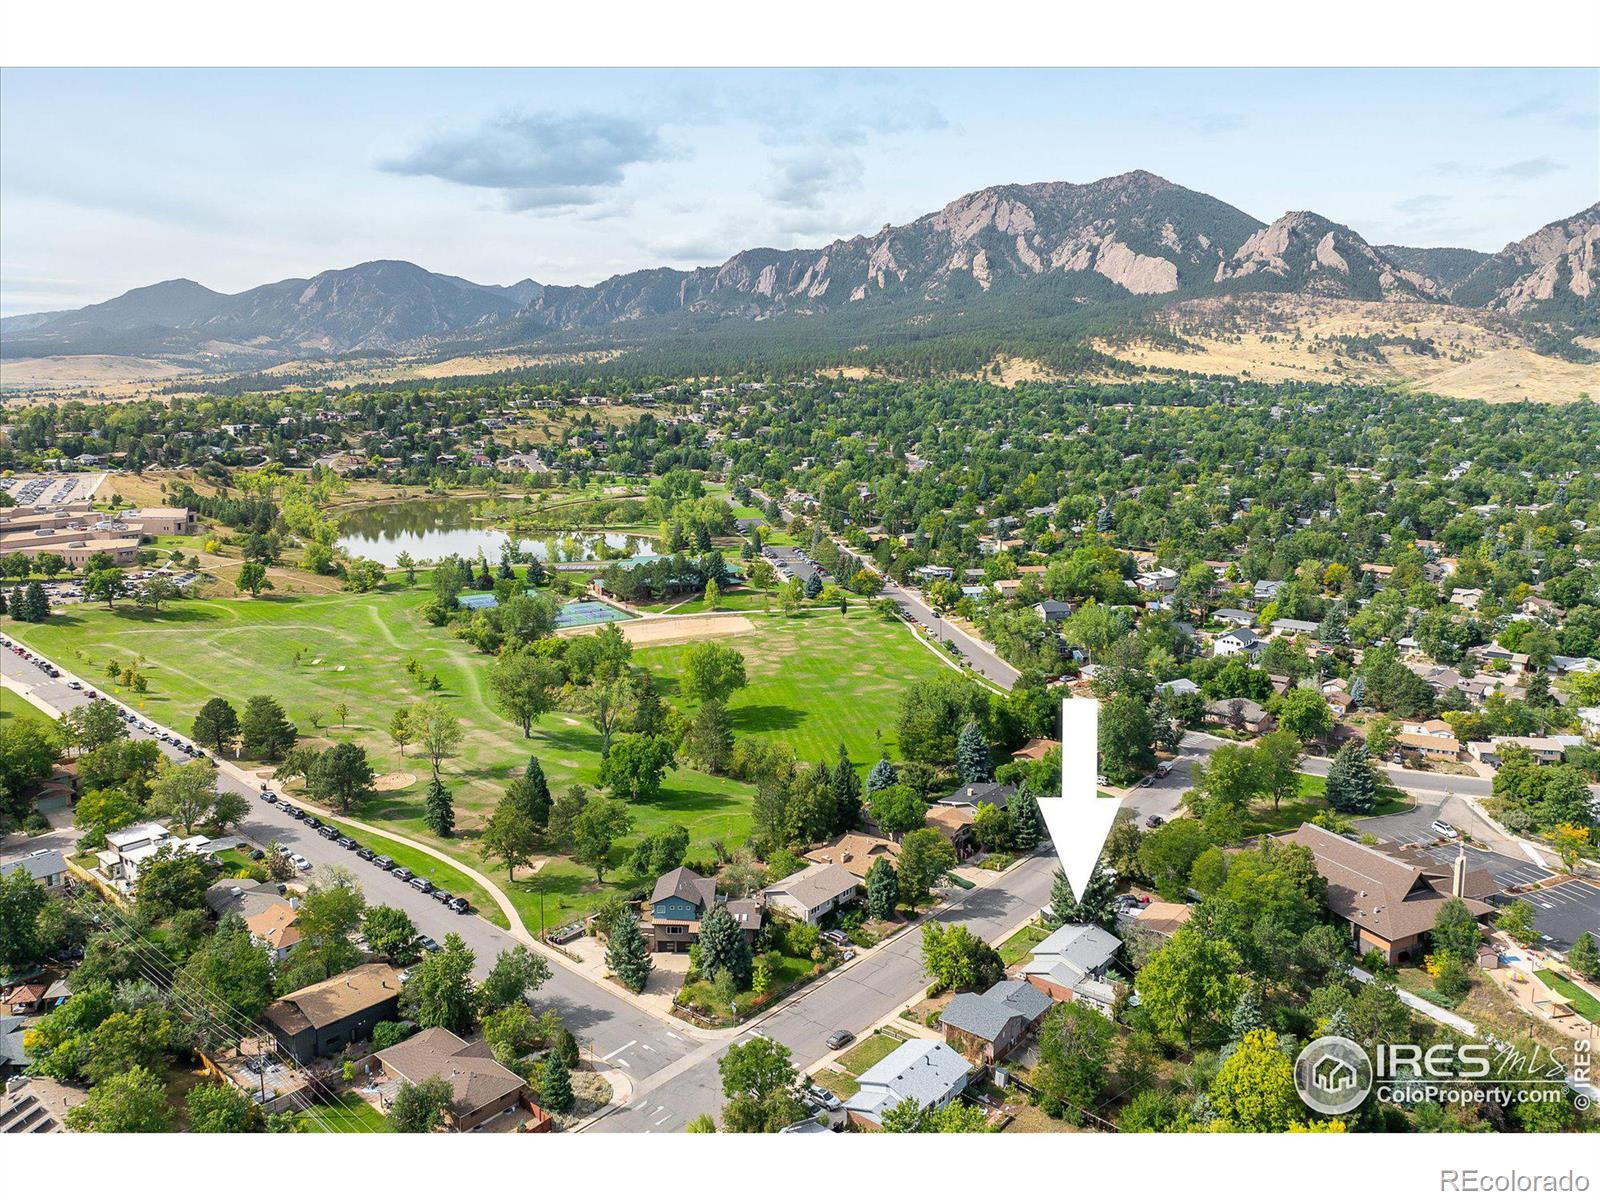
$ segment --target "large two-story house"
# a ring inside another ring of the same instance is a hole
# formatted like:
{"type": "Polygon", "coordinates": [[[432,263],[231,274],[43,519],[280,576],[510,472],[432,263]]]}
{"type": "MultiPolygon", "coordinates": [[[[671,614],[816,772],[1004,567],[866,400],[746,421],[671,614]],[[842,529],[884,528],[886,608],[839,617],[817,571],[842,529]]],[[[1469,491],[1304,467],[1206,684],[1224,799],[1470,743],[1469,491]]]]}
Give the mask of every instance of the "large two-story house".
{"type": "MultiPolygon", "coordinates": [[[[642,924],[642,931],[652,951],[658,953],[684,953],[698,940],[701,922],[717,902],[714,880],[699,875],[686,867],[680,867],[658,878],[646,911],[646,919],[642,924]]],[[[744,931],[747,939],[752,939],[761,926],[763,914],[762,904],[755,899],[728,900],[725,907],[744,931]]]]}

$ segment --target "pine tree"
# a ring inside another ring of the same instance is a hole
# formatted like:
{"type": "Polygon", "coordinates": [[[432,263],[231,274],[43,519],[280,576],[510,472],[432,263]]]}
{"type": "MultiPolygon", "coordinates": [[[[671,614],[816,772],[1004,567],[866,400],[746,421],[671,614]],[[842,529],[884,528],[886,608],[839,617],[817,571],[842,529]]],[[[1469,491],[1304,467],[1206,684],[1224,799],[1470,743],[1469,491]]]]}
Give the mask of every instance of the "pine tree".
{"type": "Polygon", "coordinates": [[[878,920],[888,920],[893,918],[899,899],[898,875],[888,857],[884,856],[873,862],[865,878],[867,897],[866,907],[869,915],[878,920]]]}
{"type": "Polygon", "coordinates": [[[580,1051],[576,1037],[566,1025],[562,1025],[558,1031],[553,1043],[552,1052],[562,1060],[569,1069],[576,1068],[580,1061],[580,1051]]]}
{"type": "Polygon", "coordinates": [[[1578,974],[1591,981],[1600,981],[1600,949],[1592,932],[1584,931],[1574,942],[1568,954],[1568,965],[1578,974]]]}
{"type": "Polygon", "coordinates": [[[642,934],[637,916],[631,908],[623,908],[613,920],[608,931],[606,965],[624,986],[637,993],[642,992],[647,982],[652,966],[651,956],[642,934]]]}
{"type": "Polygon", "coordinates": [[[893,763],[886,757],[881,757],[869,773],[866,784],[866,792],[868,796],[882,789],[896,785],[899,781],[898,772],[893,763]]]}
{"type": "Polygon", "coordinates": [[[1054,928],[1070,924],[1097,925],[1110,931],[1115,929],[1115,913],[1113,904],[1116,893],[1115,882],[1102,865],[1097,864],[1081,900],[1075,898],[1065,873],[1058,869],[1055,874],[1050,897],[1051,923],[1054,928]]]}
{"type": "Polygon", "coordinates": [[[424,817],[427,825],[438,837],[450,837],[454,828],[454,814],[451,794],[440,779],[432,779],[426,792],[424,817]]]}
{"type": "Polygon", "coordinates": [[[834,832],[844,832],[857,827],[860,823],[862,794],[860,780],[845,746],[841,741],[836,762],[831,775],[832,794],[834,805],[834,832]]]}
{"type": "Polygon", "coordinates": [[[1364,706],[1366,692],[1366,686],[1363,678],[1358,677],[1354,682],[1350,691],[1353,707],[1358,709],[1364,706]]]}
{"type": "Polygon", "coordinates": [[[1246,1033],[1258,1029],[1266,1028],[1266,1022],[1263,1015],[1258,996],[1254,988],[1246,988],[1234,1008],[1230,1022],[1231,1039],[1236,1042],[1242,1039],[1246,1033]]]}
{"type": "Polygon", "coordinates": [[[545,1058],[539,1086],[540,1106],[552,1113],[566,1113],[572,1109],[574,1102],[570,1071],[560,1054],[552,1052],[545,1058]]]}
{"type": "Polygon", "coordinates": [[[541,559],[534,557],[529,560],[526,575],[526,580],[530,587],[542,586],[546,579],[545,571],[541,559]]]}
{"type": "Polygon", "coordinates": [[[1349,813],[1370,813],[1375,808],[1377,797],[1377,776],[1368,759],[1364,741],[1349,742],[1335,755],[1326,779],[1325,794],[1328,805],[1335,811],[1349,813]]]}
{"type": "Polygon", "coordinates": [[[987,739],[977,721],[969,719],[962,727],[957,737],[956,756],[957,771],[964,786],[992,780],[992,767],[987,739]]]}
{"type": "Polygon", "coordinates": [[[1024,852],[1032,851],[1044,837],[1043,817],[1030,785],[1023,783],[1018,788],[1009,805],[1017,847],[1024,852]]]}
{"type": "Polygon", "coordinates": [[[819,575],[814,573],[807,578],[803,587],[804,596],[808,599],[815,599],[820,595],[823,586],[819,575]]]}
{"type": "Polygon", "coordinates": [[[1348,1038],[1353,1040],[1355,1036],[1354,1028],[1344,1009],[1340,1007],[1335,1009],[1331,1015],[1323,1021],[1318,1032],[1318,1036],[1338,1036],[1348,1038]]]}
{"type": "Polygon", "coordinates": [[[753,970],[753,956],[743,931],[724,905],[718,904],[712,908],[702,921],[699,939],[699,955],[698,970],[702,978],[714,979],[720,970],[728,969],[740,991],[746,989],[751,985],[753,970]]]}
{"type": "Polygon", "coordinates": [[[25,620],[35,623],[42,623],[48,619],[50,610],[49,602],[41,584],[36,580],[28,584],[24,594],[24,598],[27,611],[25,620]]]}

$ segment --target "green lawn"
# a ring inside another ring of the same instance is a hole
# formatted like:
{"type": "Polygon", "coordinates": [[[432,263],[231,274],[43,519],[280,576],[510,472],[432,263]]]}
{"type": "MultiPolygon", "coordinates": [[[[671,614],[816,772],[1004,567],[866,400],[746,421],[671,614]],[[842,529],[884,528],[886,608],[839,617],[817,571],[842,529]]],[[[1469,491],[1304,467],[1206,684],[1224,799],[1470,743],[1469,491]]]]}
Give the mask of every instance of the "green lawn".
{"type": "MultiPolygon", "coordinates": [[[[1324,799],[1326,778],[1302,773],[1299,777],[1299,799],[1286,800],[1276,811],[1269,802],[1255,804],[1243,827],[1243,837],[1293,830],[1328,808],[1324,799]]],[[[1412,806],[1400,790],[1388,785],[1380,785],[1378,803],[1372,812],[1363,816],[1385,816],[1404,811],[1412,806]]]]}
{"type": "Polygon", "coordinates": [[[29,700],[5,688],[0,688],[0,722],[21,718],[53,723],[54,719],[29,700]]]}
{"type": "MultiPolygon", "coordinates": [[[[843,617],[836,610],[815,610],[793,618],[778,616],[753,618],[755,630],[724,641],[744,654],[749,682],[728,704],[736,735],[768,734],[791,746],[802,760],[833,760],[842,741],[863,775],[882,753],[896,755],[895,728],[899,699],[908,685],[948,670],[912,638],[904,625],[859,607],[843,617]]],[[[634,657],[657,674],[669,694],[675,692],[686,645],[641,648],[634,657]]]]}
{"type": "Polygon", "coordinates": [[[353,1093],[345,1091],[330,1101],[310,1106],[297,1114],[296,1121],[300,1132],[377,1133],[389,1132],[385,1118],[371,1105],[353,1093]]]}
{"type": "Polygon", "coordinates": [[[998,947],[998,951],[1005,966],[1009,967],[1021,962],[1031,954],[1033,948],[1045,939],[1051,931],[1041,925],[1031,924],[1016,932],[998,947]]]}
{"type": "Polygon", "coordinates": [[[884,1033],[875,1033],[863,1039],[837,1059],[838,1066],[852,1075],[857,1076],[881,1060],[903,1043],[904,1039],[884,1033]]]}
{"type": "MultiPolygon", "coordinates": [[[[502,794],[505,781],[538,755],[554,792],[576,783],[598,787],[599,737],[588,720],[566,712],[549,713],[524,740],[519,727],[491,709],[486,678],[490,659],[419,616],[429,591],[419,583],[367,594],[267,595],[260,599],[184,600],[154,614],[126,606],[78,605],[40,625],[5,627],[94,684],[173,728],[187,732],[204,700],[222,694],[239,707],[254,693],[276,696],[312,746],[350,739],[365,745],[376,772],[409,772],[417,781],[374,796],[351,815],[439,847],[498,881],[530,927],[538,927],[541,890],[547,929],[592,910],[607,893],[644,884],[624,865],[636,840],[674,823],[691,832],[690,859],[708,857],[713,839],[735,844],[749,833],[752,787],[682,767],[671,773],[658,800],[633,807],[634,833],[618,842],[602,885],[591,870],[558,856],[509,885],[503,868],[479,855],[475,837],[502,794]],[[421,821],[427,766],[413,751],[403,759],[385,731],[393,711],[430,695],[404,668],[412,657],[443,682],[440,696],[463,722],[462,752],[443,768],[455,802],[458,836],[438,840],[421,821]],[[110,683],[105,663],[137,659],[150,687],[143,697],[110,683]],[[339,726],[333,710],[340,701],[350,706],[346,722],[339,726]]],[[[787,741],[803,759],[833,758],[842,739],[863,773],[892,742],[895,709],[904,684],[945,669],[900,627],[862,608],[842,617],[835,609],[792,618],[753,616],[757,630],[730,641],[745,653],[751,683],[729,705],[736,731],[787,741]]],[[[492,921],[499,910],[461,876],[452,881],[437,862],[396,846],[381,850],[473,903],[492,921]]],[[[683,645],[636,650],[635,661],[664,673],[663,690],[672,693],[683,645]]],[[[373,836],[352,831],[359,841],[378,849],[373,836]]]]}
{"type": "Polygon", "coordinates": [[[1600,1023],[1600,1000],[1568,978],[1551,970],[1539,970],[1535,972],[1539,979],[1563,997],[1577,1013],[1589,1021],[1600,1023]]]}

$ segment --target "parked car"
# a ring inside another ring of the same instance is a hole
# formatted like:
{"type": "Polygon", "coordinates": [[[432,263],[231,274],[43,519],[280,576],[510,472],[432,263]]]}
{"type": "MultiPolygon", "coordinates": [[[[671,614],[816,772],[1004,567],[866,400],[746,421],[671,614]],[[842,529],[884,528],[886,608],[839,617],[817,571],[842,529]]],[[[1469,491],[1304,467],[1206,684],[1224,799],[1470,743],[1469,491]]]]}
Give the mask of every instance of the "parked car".
{"type": "Polygon", "coordinates": [[[284,808],[285,813],[296,819],[302,819],[305,815],[304,811],[296,806],[290,805],[286,805],[284,808]]]}
{"type": "Polygon", "coordinates": [[[448,905],[454,898],[452,894],[440,889],[435,888],[431,893],[432,898],[444,905],[448,905]]]}
{"type": "Polygon", "coordinates": [[[830,930],[824,932],[821,936],[827,941],[837,946],[843,947],[847,944],[849,940],[847,935],[843,932],[838,930],[830,930]]]}
{"type": "Polygon", "coordinates": [[[1436,819],[1430,825],[1430,830],[1441,838],[1453,839],[1459,836],[1458,832],[1454,826],[1441,819],[1436,819]]]}
{"type": "Polygon", "coordinates": [[[422,893],[426,894],[433,891],[433,885],[426,878],[413,876],[408,881],[410,886],[422,893]]]}
{"type": "Polygon", "coordinates": [[[341,836],[336,828],[326,825],[321,825],[317,831],[320,836],[327,840],[334,841],[338,841],[341,836]]]}
{"type": "Polygon", "coordinates": [[[390,873],[402,881],[407,881],[413,878],[413,873],[408,868],[401,866],[395,866],[390,869],[390,873]]]}
{"type": "Polygon", "coordinates": [[[839,1029],[830,1034],[826,1040],[827,1047],[832,1050],[840,1049],[847,1045],[854,1040],[854,1035],[850,1030],[839,1029]]]}
{"type": "Polygon", "coordinates": [[[372,859],[374,865],[385,871],[391,870],[395,865],[394,861],[390,856],[382,855],[372,859]]]}
{"type": "Polygon", "coordinates": [[[428,935],[421,935],[418,939],[418,944],[425,953],[432,953],[437,952],[440,948],[440,944],[428,935]]]}
{"type": "Polygon", "coordinates": [[[1165,823],[1165,819],[1161,815],[1152,814],[1146,818],[1146,823],[1147,827],[1153,829],[1158,828],[1165,823]]]}
{"type": "Polygon", "coordinates": [[[303,872],[311,870],[311,863],[303,854],[294,854],[290,856],[291,863],[299,870],[303,872]]]}
{"type": "Polygon", "coordinates": [[[357,850],[359,847],[356,841],[348,836],[340,836],[337,840],[338,845],[348,850],[357,850]]]}
{"type": "Polygon", "coordinates": [[[829,1112],[838,1112],[842,1107],[842,1103],[837,1096],[827,1089],[816,1085],[812,1085],[805,1089],[805,1096],[815,1104],[829,1112]]]}
{"type": "Polygon", "coordinates": [[[456,897],[449,901],[447,906],[455,913],[464,915],[470,912],[471,907],[469,902],[464,898],[460,897],[456,897]]]}
{"type": "Polygon", "coordinates": [[[249,858],[253,861],[261,861],[265,856],[265,852],[258,848],[252,848],[249,853],[249,858]]]}
{"type": "Polygon", "coordinates": [[[577,922],[562,927],[549,934],[547,939],[554,944],[561,945],[574,940],[583,934],[583,926],[577,922]]]}
{"type": "Polygon", "coordinates": [[[376,857],[375,852],[366,847],[358,846],[355,852],[357,857],[369,862],[374,861],[376,857]]]}

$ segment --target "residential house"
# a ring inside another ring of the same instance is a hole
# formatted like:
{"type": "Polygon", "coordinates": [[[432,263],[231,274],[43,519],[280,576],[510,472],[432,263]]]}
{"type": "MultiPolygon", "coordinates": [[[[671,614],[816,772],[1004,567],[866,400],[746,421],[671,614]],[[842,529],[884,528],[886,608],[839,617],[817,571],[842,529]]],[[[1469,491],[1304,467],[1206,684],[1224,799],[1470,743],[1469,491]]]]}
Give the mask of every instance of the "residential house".
{"type": "Polygon", "coordinates": [[[1284,581],[1276,580],[1259,580],[1253,584],[1253,597],[1257,603],[1264,604],[1275,600],[1284,585],[1284,581]]]}
{"type": "Polygon", "coordinates": [[[1286,618],[1280,618],[1273,621],[1270,626],[1272,634],[1280,636],[1294,637],[1300,635],[1314,635],[1318,627],[1315,622],[1286,618]]]}
{"type": "Polygon", "coordinates": [[[1122,920],[1121,925],[1125,932],[1131,930],[1149,933],[1164,939],[1169,937],[1189,921],[1193,914],[1192,906],[1186,904],[1159,900],[1154,900],[1142,908],[1133,908],[1122,920]]]}
{"type": "Polygon", "coordinates": [[[282,899],[243,919],[254,944],[264,947],[274,962],[282,962],[288,955],[291,949],[301,940],[302,932],[297,922],[297,909],[282,899]]]}
{"type": "Polygon", "coordinates": [[[107,849],[96,853],[97,870],[105,880],[122,892],[131,892],[137,885],[139,870],[145,861],[165,851],[200,853],[209,843],[209,838],[199,835],[181,839],[170,833],[166,827],[156,822],[145,822],[106,834],[107,849]]]}
{"type": "Polygon", "coordinates": [[[1412,753],[1433,761],[1460,761],[1463,746],[1452,734],[1401,732],[1395,736],[1395,744],[1401,751],[1412,753]]]}
{"type": "Polygon", "coordinates": [[[1494,912],[1485,898],[1497,892],[1498,885],[1487,871],[1469,871],[1464,852],[1449,869],[1429,861],[1415,862],[1353,841],[1306,822],[1295,831],[1281,836],[1280,841],[1310,849],[1318,871],[1327,883],[1327,909],[1349,924],[1358,954],[1376,949],[1390,965],[1410,960],[1422,953],[1440,907],[1452,897],[1460,899],[1475,917],[1482,918],[1494,912]]]}
{"type": "Polygon", "coordinates": [[[1217,656],[1233,656],[1243,654],[1253,663],[1258,662],[1265,650],[1265,643],[1249,628],[1240,628],[1218,636],[1213,641],[1213,653],[1217,656]]]}
{"type": "Polygon", "coordinates": [[[283,890],[279,884],[240,878],[219,880],[208,887],[205,896],[206,907],[219,919],[231,913],[246,921],[284,901],[283,890]]]}
{"type": "Polygon", "coordinates": [[[1476,588],[1456,588],[1451,590],[1449,602],[1453,605],[1466,611],[1476,611],[1484,596],[1484,590],[1476,588]]]}
{"type": "Polygon", "coordinates": [[[1214,721],[1257,734],[1268,732],[1275,726],[1275,719],[1258,703],[1247,698],[1236,697],[1211,701],[1206,707],[1207,716],[1214,721]]]}
{"type": "Polygon", "coordinates": [[[1244,609],[1225,607],[1215,610],[1212,616],[1217,620],[1223,623],[1239,627],[1249,627],[1253,625],[1257,615],[1244,609]]]}
{"type": "Polygon", "coordinates": [[[52,893],[63,891],[67,877],[67,865],[63,853],[58,849],[42,849],[20,856],[0,859],[0,877],[7,877],[16,871],[20,871],[52,893]]]}
{"type": "Polygon", "coordinates": [[[1180,696],[1199,694],[1201,689],[1195,682],[1187,678],[1180,678],[1163,682],[1156,685],[1156,690],[1167,695],[1180,696]]]}
{"type": "Polygon", "coordinates": [[[530,1101],[525,1080],[496,1061],[488,1045],[481,1039],[469,1043],[444,1027],[430,1027],[376,1054],[391,1084],[418,1084],[437,1077],[451,1085],[451,1105],[444,1115],[444,1124],[449,1129],[462,1132],[510,1131],[519,1128],[530,1115],[548,1126],[549,1118],[530,1101]]]}
{"type": "Polygon", "coordinates": [[[1595,739],[1600,739],[1600,706],[1591,706],[1578,709],[1577,714],[1585,734],[1589,737],[1595,739]]]}
{"type": "Polygon", "coordinates": [[[1504,747],[1515,746],[1526,750],[1537,762],[1548,765],[1560,762],[1564,756],[1565,748],[1561,742],[1553,737],[1496,736],[1487,742],[1477,741],[1468,743],[1467,751],[1474,760],[1497,769],[1501,763],[1504,747]]]}
{"type": "Polygon", "coordinates": [[[42,1076],[30,1078],[18,1088],[8,1089],[0,1101],[0,1134],[29,1133],[60,1133],[66,1131],[66,1115],[69,1110],[86,1102],[88,1094],[84,1088],[61,1083],[51,1078],[42,1076]]]}
{"type": "Polygon", "coordinates": [[[1035,737],[1028,740],[1023,746],[1013,753],[1013,759],[1020,761],[1040,761],[1053,751],[1059,751],[1062,745],[1059,741],[1052,739],[1035,737]]]}
{"type": "Polygon", "coordinates": [[[855,900],[860,881],[857,876],[845,867],[834,863],[815,863],[781,880],[765,889],[762,894],[767,906],[808,924],[818,925],[822,917],[855,900]]]}
{"type": "Polygon", "coordinates": [[[863,881],[874,863],[883,858],[895,866],[900,848],[888,838],[857,832],[850,832],[806,851],[803,857],[813,863],[839,865],[863,881]]]}
{"type": "Polygon", "coordinates": [[[964,992],[955,996],[940,1014],[940,1028],[945,1040],[970,1060],[980,1065],[991,1064],[1005,1059],[1034,1032],[1043,1021],[1051,1006],[1051,1001],[1043,992],[1021,979],[1003,979],[982,993],[964,992]]]}
{"type": "Polygon", "coordinates": [[[1072,613],[1072,606],[1068,603],[1051,599],[1045,599],[1034,605],[1032,610],[1048,625],[1059,625],[1068,619],[1072,613]]]}
{"type": "MultiPolygon", "coordinates": [[[[686,867],[680,867],[658,878],[648,905],[647,918],[641,929],[652,951],[658,953],[686,953],[691,945],[698,941],[701,921],[717,902],[714,879],[704,878],[686,867]]],[[[757,900],[729,900],[725,907],[744,931],[747,940],[752,940],[762,923],[762,906],[757,900]]]]}
{"type": "Polygon", "coordinates": [[[962,1094],[971,1076],[971,1068],[967,1060],[944,1042],[934,1039],[910,1039],[857,1076],[858,1090],[843,1106],[850,1123],[872,1129],[882,1128],[884,1113],[907,1100],[913,1100],[921,1110],[944,1106],[962,1094]]]}
{"type": "Polygon", "coordinates": [[[1031,958],[1020,968],[1019,976],[1052,1000],[1065,1002],[1077,999],[1108,1009],[1114,1001],[1114,991],[1105,980],[1105,973],[1121,946],[1121,940],[1098,926],[1067,924],[1055,930],[1034,948],[1031,958]]]}
{"type": "Polygon", "coordinates": [[[274,1037],[281,1052],[301,1064],[333,1054],[348,1045],[368,1038],[377,1022],[395,1019],[401,983],[398,973],[386,963],[368,963],[281,997],[266,1009],[261,1022],[274,1037]]]}

